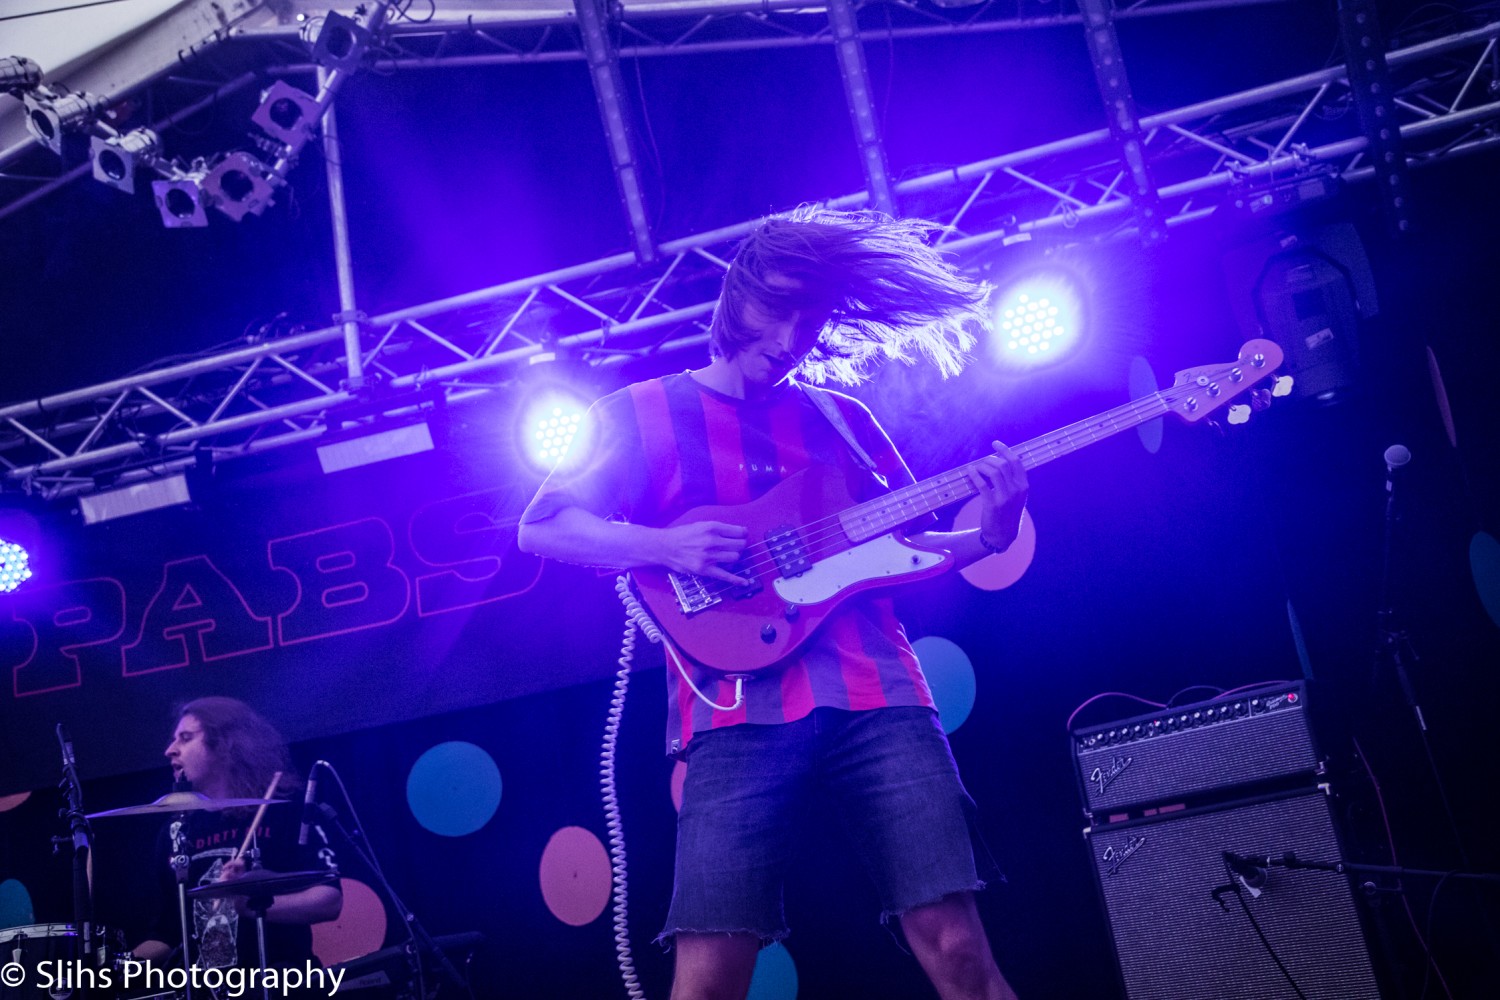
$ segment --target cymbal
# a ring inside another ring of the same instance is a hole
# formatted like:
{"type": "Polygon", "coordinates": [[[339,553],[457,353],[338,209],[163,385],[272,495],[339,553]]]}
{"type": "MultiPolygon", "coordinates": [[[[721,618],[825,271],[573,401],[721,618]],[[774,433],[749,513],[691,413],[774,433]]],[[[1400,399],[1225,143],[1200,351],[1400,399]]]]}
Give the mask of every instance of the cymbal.
{"type": "Polygon", "coordinates": [[[178,791],[169,793],[150,803],[125,807],[88,814],[87,818],[91,819],[135,815],[166,815],[199,810],[215,811],[243,807],[255,807],[267,802],[274,804],[289,800],[247,798],[213,799],[199,793],[190,791],[178,791]]]}
{"type": "Polygon", "coordinates": [[[338,874],[331,870],[288,872],[275,872],[268,869],[254,869],[234,878],[225,879],[187,890],[187,896],[197,898],[208,898],[234,895],[241,896],[271,896],[284,895],[317,885],[331,883],[338,880],[338,874]]]}

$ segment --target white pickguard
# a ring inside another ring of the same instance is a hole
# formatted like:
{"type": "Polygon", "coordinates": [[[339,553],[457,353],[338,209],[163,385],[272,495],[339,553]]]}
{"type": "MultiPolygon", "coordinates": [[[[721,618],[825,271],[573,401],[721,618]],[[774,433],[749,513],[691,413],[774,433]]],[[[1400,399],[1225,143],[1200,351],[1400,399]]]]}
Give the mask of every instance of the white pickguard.
{"type": "Polygon", "coordinates": [[[817,562],[806,572],[795,578],[778,578],[773,585],[780,599],[792,604],[809,605],[822,602],[853,585],[865,581],[885,578],[894,579],[930,568],[944,561],[944,554],[907,545],[892,534],[885,534],[817,562]]]}

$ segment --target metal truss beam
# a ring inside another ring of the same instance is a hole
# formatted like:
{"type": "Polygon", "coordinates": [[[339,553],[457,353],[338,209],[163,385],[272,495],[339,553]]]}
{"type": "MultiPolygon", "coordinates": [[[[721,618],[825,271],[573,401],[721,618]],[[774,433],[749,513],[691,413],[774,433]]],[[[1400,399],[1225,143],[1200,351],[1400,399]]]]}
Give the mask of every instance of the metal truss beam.
{"type": "MultiPolygon", "coordinates": [[[[58,498],[177,471],[206,454],[216,460],[263,452],[317,437],[346,423],[480,397],[507,387],[527,360],[545,352],[608,365],[701,344],[728,255],[755,220],[659,245],[657,260],[645,264],[628,252],[376,316],[364,328],[359,361],[382,385],[360,393],[337,387],[346,365],[339,326],[291,336],[0,409],[0,484],[58,498]]],[[[1342,66],[1142,118],[1147,154],[1168,225],[1181,226],[1315,181],[1358,182],[1374,175],[1342,66]]],[[[942,224],[944,245],[965,260],[1015,233],[1034,233],[1074,242],[1107,239],[1133,230],[1131,200],[1118,190],[1124,178],[1107,128],[901,182],[894,189],[908,210],[942,224]]],[[[1492,101],[1499,22],[1387,54],[1404,150],[1412,168],[1500,147],[1500,101],[1492,101]]],[[[868,191],[831,201],[835,208],[867,205],[868,191]]]]}
{"type": "Polygon", "coordinates": [[[897,214],[884,147],[881,140],[865,57],[864,46],[859,30],[853,0],[828,0],[828,21],[834,36],[834,46],[868,191],[875,208],[889,215],[897,214]]]}

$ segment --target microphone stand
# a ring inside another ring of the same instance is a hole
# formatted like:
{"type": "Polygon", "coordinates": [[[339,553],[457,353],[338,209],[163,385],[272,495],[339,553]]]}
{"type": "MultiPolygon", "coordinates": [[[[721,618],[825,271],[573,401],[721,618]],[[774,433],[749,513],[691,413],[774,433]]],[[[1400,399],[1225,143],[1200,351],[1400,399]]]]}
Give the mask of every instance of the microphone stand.
{"type": "MultiPolygon", "coordinates": [[[[1391,876],[1397,879],[1409,877],[1474,881],[1500,885],[1500,872],[1477,872],[1443,871],[1395,866],[1362,864],[1339,861],[1326,862],[1300,859],[1294,852],[1287,852],[1278,856],[1272,855],[1241,859],[1255,866],[1324,871],[1345,875],[1391,876]]],[[[1367,882],[1360,887],[1368,894],[1379,892],[1401,892],[1400,886],[1388,888],[1372,882],[1367,882]]]]}
{"type": "Polygon", "coordinates": [[[71,836],[53,838],[54,851],[71,844],[74,925],[80,940],[82,958],[87,962],[96,963],[94,940],[92,896],[87,864],[92,850],[92,831],[84,812],[82,787],[76,771],[76,763],[72,743],[61,723],[55,727],[62,753],[63,775],[59,786],[64,789],[67,807],[58,814],[69,821],[71,836]]]}
{"type": "Polygon", "coordinates": [[[1400,520],[1395,486],[1399,470],[1410,461],[1410,452],[1402,446],[1394,445],[1384,453],[1387,466],[1386,502],[1379,601],[1375,672],[1383,662],[1390,664],[1403,696],[1416,721],[1420,741],[1462,863],[1466,868],[1470,863],[1448,793],[1429,740],[1429,727],[1411,681],[1408,665],[1417,666],[1419,659],[1408,632],[1398,626],[1398,616],[1394,606],[1392,570],[1397,524],[1400,520]]]}
{"type": "Polygon", "coordinates": [[[415,957],[419,996],[426,998],[425,984],[421,982],[420,967],[420,952],[425,950],[434,955],[443,971],[458,988],[469,992],[469,985],[445,953],[437,944],[413,912],[398,895],[370,850],[362,832],[357,825],[351,830],[344,825],[339,813],[325,802],[317,804],[318,811],[330,824],[342,840],[350,846],[376,878],[405,924],[417,951],[415,957]]]}

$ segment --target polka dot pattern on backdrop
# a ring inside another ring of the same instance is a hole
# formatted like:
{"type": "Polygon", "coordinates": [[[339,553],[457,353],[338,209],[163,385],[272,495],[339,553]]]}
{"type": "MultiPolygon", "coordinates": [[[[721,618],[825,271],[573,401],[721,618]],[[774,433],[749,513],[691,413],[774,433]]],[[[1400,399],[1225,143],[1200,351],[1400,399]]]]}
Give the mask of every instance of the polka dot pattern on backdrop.
{"type": "Polygon", "coordinates": [[[312,948],[314,953],[326,967],[345,962],[375,952],[384,944],[388,921],[386,910],[381,900],[369,885],[355,879],[341,878],[340,883],[343,895],[342,909],[338,919],[312,925],[312,948]]]}
{"type": "Polygon", "coordinates": [[[1477,593],[1484,608],[1493,622],[1500,627],[1500,543],[1494,536],[1482,531],[1474,534],[1470,544],[1470,557],[1471,569],[1477,593]]]}
{"type": "Polygon", "coordinates": [[[424,753],[413,765],[407,780],[407,800],[414,816],[423,827],[438,835],[454,837],[464,836],[479,830],[493,817],[501,800],[502,782],[499,768],[489,753],[472,743],[454,741],[436,745],[424,753]]]}
{"type": "Polygon", "coordinates": [[[31,792],[27,791],[4,796],[0,796],[0,813],[6,812],[16,808],[29,799],[31,792]]]}
{"type": "Polygon", "coordinates": [[[8,879],[0,883],[0,928],[24,925],[35,923],[33,902],[27,889],[20,881],[8,879]]]}
{"type": "Polygon", "coordinates": [[[746,1000],[795,1000],[798,992],[798,978],[795,963],[790,954],[780,942],[770,945],[759,952],[746,1000]]]}
{"type": "Polygon", "coordinates": [[[963,649],[949,639],[936,636],[918,638],[912,645],[919,659],[937,705],[940,721],[945,732],[951,734],[965,722],[974,707],[977,690],[977,682],[972,663],[963,649]]]}
{"type": "Polygon", "coordinates": [[[611,890],[611,872],[609,858],[604,845],[594,833],[581,827],[569,826],[560,829],[552,835],[543,851],[539,871],[541,892],[548,908],[557,919],[572,926],[584,926],[598,918],[609,901],[611,890]]]}
{"type": "MultiPolygon", "coordinates": [[[[1005,552],[984,557],[961,570],[961,574],[968,583],[982,590],[996,591],[1011,586],[1022,577],[1033,561],[1036,547],[1036,529],[1029,510],[1022,513],[1018,537],[1005,552]]],[[[954,529],[960,531],[979,527],[980,517],[980,500],[974,497],[955,514],[954,529]]]]}
{"type": "MultiPolygon", "coordinates": [[[[1159,384],[1148,360],[1141,356],[1134,356],[1130,363],[1128,373],[1128,393],[1131,400],[1139,399],[1157,391],[1159,384]]],[[[1159,451],[1163,438],[1164,420],[1159,417],[1137,426],[1136,431],[1142,445],[1148,453],[1155,454],[1159,451]]]]}

